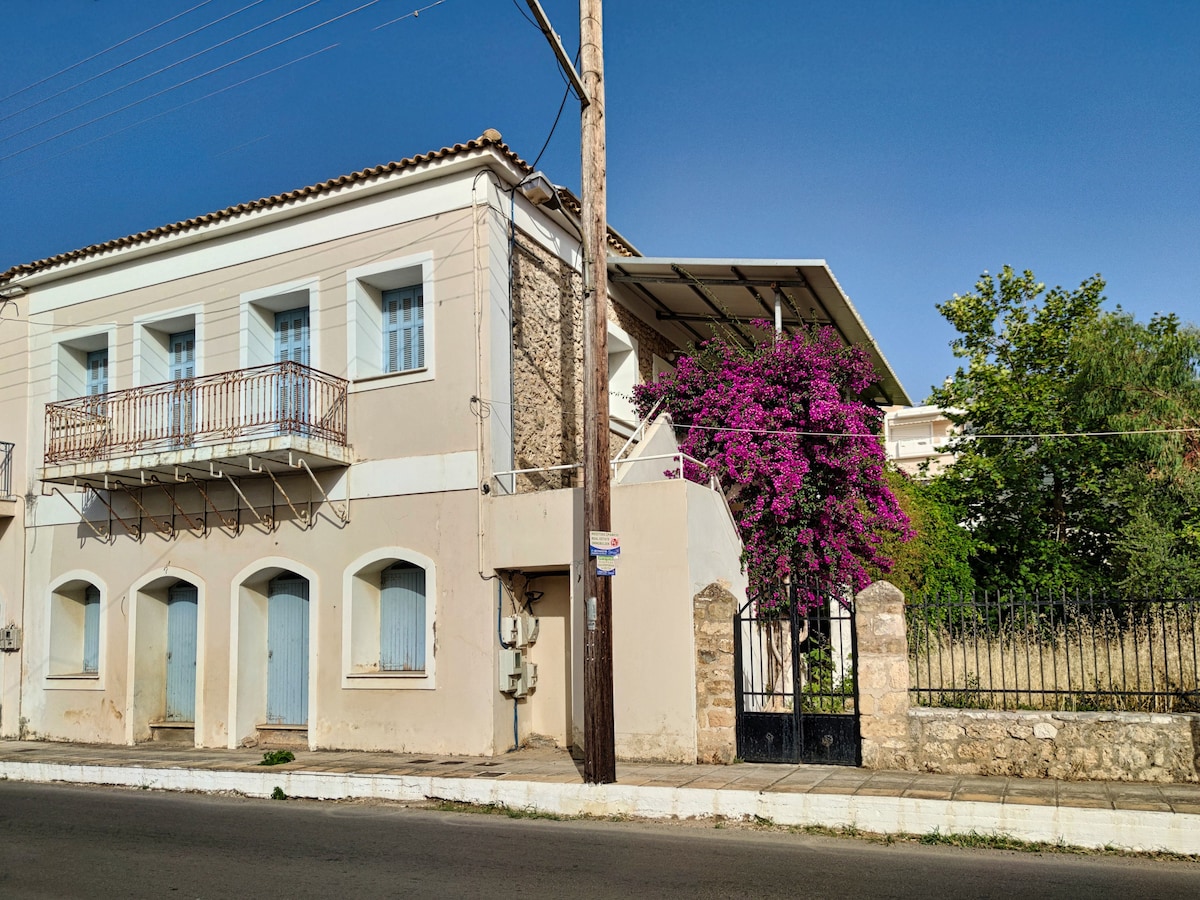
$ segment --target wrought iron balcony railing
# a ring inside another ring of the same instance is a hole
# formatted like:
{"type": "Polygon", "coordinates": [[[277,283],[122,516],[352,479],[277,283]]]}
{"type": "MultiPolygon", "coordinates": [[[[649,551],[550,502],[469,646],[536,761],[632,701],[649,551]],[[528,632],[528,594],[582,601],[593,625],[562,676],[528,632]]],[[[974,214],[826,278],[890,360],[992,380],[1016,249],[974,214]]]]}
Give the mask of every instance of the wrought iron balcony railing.
{"type": "Polygon", "coordinates": [[[46,404],[46,465],[113,459],[125,456],[228,444],[252,439],[292,435],[347,445],[347,381],[297,363],[281,363],[123,390],[46,404]]]}
{"type": "Polygon", "coordinates": [[[11,498],[13,458],[14,443],[10,442],[0,441],[0,500],[11,498]]]}

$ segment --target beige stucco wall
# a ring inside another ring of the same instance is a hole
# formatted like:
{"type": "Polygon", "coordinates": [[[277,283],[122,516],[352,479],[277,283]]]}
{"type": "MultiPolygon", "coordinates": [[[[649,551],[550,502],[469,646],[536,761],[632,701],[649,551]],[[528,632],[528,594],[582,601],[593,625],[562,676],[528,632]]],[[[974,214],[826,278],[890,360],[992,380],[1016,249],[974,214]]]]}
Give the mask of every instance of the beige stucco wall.
{"type": "MultiPolygon", "coordinates": [[[[146,737],[146,719],[162,715],[152,702],[137,711],[130,673],[148,661],[130,659],[130,645],[153,650],[149,601],[133,586],[162,572],[200,587],[198,673],[197,743],[206,746],[236,745],[250,736],[245,727],[263,721],[264,708],[239,709],[248,684],[262,674],[238,662],[238,653],[265,659],[265,641],[246,647],[255,636],[238,607],[241,584],[284,567],[310,577],[310,746],[487,754],[493,751],[492,703],[497,699],[494,682],[494,600],[488,584],[479,578],[475,564],[474,492],[458,492],[353,501],[349,524],[320,520],[310,530],[286,521],[273,533],[250,525],[236,535],[215,527],[204,537],[185,532],[170,541],[151,535],[140,543],[122,534],[106,543],[61,526],[35,529],[40,546],[30,562],[31,585],[47,584],[61,575],[61,561],[68,560],[73,572],[102,587],[100,672],[97,678],[47,678],[45,651],[27,654],[24,708],[31,737],[118,743],[146,737]],[[351,680],[343,663],[345,576],[355,561],[374,552],[391,557],[415,553],[435,561],[436,592],[434,662],[436,690],[422,689],[400,677],[351,680]],[[231,692],[231,678],[243,684],[231,692]]],[[[28,645],[32,652],[48,646],[50,602],[43,590],[30,589],[28,645]]]]}
{"type": "MultiPolygon", "coordinates": [[[[11,466],[11,500],[0,495],[0,626],[23,626],[22,594],[24,579],[24,549],[25,495],[31,490],[29,462],[30,451],[27,431],[28,379],[28,358],[25,352],[28,335],[23,298],[12,301],[0,327],[0,440],[13,443],[11,466]]],[[[0,737],[14,737],[20,730],[20,666],[25,650],[14,652],[0,651],[0,737]]]]}

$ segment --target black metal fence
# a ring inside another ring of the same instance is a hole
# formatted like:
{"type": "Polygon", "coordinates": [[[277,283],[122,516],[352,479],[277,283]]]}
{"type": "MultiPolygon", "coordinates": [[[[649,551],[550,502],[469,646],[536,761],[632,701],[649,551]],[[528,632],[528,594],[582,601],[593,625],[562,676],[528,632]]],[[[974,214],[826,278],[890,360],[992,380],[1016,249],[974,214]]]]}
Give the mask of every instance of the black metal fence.
{"type": "Polygon", "coordinates": [[[1105,711],[1200,712],[1200,684],[1197,679],[1200,642],[1200,599],[1117,599],[1086,596],[1011,596],[981,595],[913,599],[906,606],[912,700],[918,705],[955,708],[1105,711]]]}

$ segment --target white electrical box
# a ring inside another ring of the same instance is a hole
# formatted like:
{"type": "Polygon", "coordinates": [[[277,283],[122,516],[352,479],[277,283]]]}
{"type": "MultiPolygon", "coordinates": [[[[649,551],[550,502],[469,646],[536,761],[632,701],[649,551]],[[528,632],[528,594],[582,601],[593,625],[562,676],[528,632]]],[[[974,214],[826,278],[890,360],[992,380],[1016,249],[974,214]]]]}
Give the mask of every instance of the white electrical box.
{"type": "Polygon", "coordinates": [[[532,616],[523,620],[524,636],[524,645],[531,645],[536,642],[540,629],[540,619],[532,616]]]}
{"type": "Polygon", "coordinates": [[[517,616],[508,616],[501,619],[500,637],[503,644],[511,648],[515,648],[521,646],[521,618],[517,616]]]}
{"type": "Polygon", "coordinates": [[[525,665],[522,651],[501,648],[499,659],[498,687],[502,693],[513,693],[518,690],[525,671],[525,665]]]}
{"type": "Polygon", "coordinates": [[[21,647],[21,629],[17,626],[10,625],[6,627],[0,628],[0,651],[18,651],[21,647]]]}

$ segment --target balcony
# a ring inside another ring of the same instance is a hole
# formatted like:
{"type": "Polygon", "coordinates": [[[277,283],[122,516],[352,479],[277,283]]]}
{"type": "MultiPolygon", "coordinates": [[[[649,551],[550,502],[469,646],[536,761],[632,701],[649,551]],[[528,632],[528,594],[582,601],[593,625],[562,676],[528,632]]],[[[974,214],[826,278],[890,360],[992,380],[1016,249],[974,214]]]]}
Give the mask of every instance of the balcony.
{"type": "Polygon", "coordinates": [[[219,478],[227,471],[233,475],[293,469],[303,464],[312,469],[350,465],[351,456],[347,441],[347,381],[296,363],[283,363],[146,386],[47,404],[45,465],[40,479],[47,482],[87,484],[105,489],[110,478],[219,478]]]}

